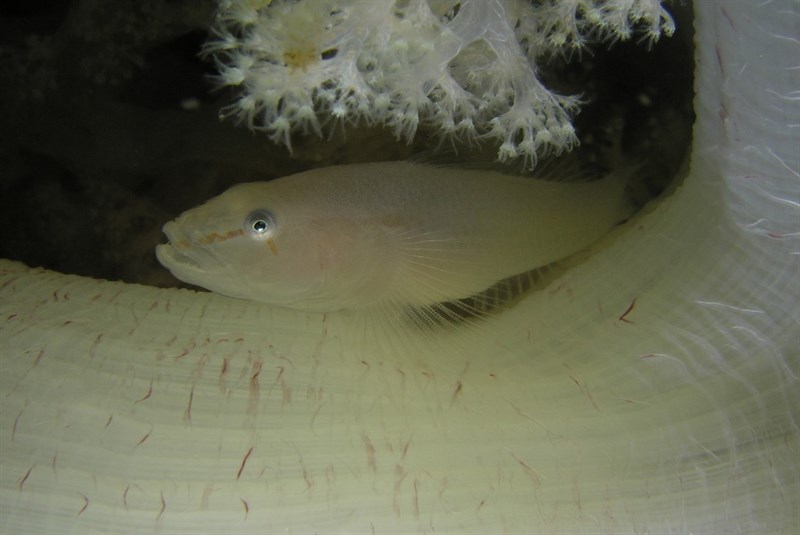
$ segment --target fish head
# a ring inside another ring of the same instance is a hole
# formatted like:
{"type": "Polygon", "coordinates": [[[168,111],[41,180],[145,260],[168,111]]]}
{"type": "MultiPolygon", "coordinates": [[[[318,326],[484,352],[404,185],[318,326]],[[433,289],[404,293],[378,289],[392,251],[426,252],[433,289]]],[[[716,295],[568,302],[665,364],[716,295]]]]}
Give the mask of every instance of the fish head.
{"type": "Polygon", "coordinates": [[[284,305],[290,305],[317,291],[324,279],[319,259],[319,252],[308,226],[310,219],[294,206],[288,210],[287,200],[267,182],[239,184],[201,205],[185,212],[162,227],[170,243],[157,245],[156,254],[159,261],[182,281],[233,297],[284,305]]]}
{"type": "Polygon", "coordinates": [[[392,280],[397,269],[398,244],[402,241],[395,221],[375,217],[341,203],[332,202],[329,194],[316,188],[304,187],[303,179],[290,178],[273,181],[240,184],[165,224],[163,230],[170,242],[156,247],[157,259],[180,280],[224,295],[309,311],[330,311],[368,306],[383,299],[392,287],[392,280]]]}

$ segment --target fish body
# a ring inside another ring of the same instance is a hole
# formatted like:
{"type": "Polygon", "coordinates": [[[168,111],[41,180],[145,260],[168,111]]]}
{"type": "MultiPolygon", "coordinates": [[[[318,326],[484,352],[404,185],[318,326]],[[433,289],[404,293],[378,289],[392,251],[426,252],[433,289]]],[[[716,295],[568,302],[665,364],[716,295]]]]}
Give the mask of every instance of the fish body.
{"type": "Polygon", "coordinates": [[[309,171],[270,181],[240,184],[164,225],[164,231],[171,243],[157,246],[157,259],[179,279],[230,296],[310,311],[329,311],[375,307],[423,307],[470,298],[506,278],[550,264],[592,244],[628,214],[623,181],[613,177],[591,182],[554,182],[507,175],[493,171],[444,168],[411,163],[391,162],[336,166],[309,171]]]}

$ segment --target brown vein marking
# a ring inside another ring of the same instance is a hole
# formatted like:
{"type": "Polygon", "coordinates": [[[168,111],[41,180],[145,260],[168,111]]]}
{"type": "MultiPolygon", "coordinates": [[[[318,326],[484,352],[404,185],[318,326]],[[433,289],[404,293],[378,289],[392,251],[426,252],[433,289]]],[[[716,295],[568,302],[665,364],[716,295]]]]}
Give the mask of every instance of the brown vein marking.
{"type": "Polygon", "coordinates": [[[149,384],[149,388],[145,396],[139,399],[134,402],[134,405],[144,401],[150,398],[153,392],[153,381],[152,378],[149,384]]]}
{"type": "Polygon", "coordinates": [[[401,465],[397,464],[395,467],[395,481],[393,497],[393,510],[398,517],[400,514],[400,499],[401,489],[402,483],[407,475],[407,473],[401,465]]]}
{"type": "Polygon", "coordinates": [[[230,356],[223,357],[223,362],[221,367],[219,381],[219,387],[221,392],[225,393],[227,389],[226,384],[226,378],[229,371],[230,356]]]}
{"type": "Polygon", "coordinates": [[[250,508],[248,503],[245,499],[241,498],[240,499],[243,505],[245,513],[245,519],[248,516],[250,508]]]}
{"type": "Polygon", "coordinates": [[[19,491],[21,492],[23,489],[24,484],[30,475],[35,465],[32,465],[26,472],[23,476],[18,479],[16,483],[19,491]]]}
{"type": "Polygon", "coordinates": [[[191,413],[193,400],[195,389],[195,385],[192,385],[191,392],[190,390],[189,398],[186,409],[185,409],[183,417],[183,421],[191,425],[191,413]]]}
{"type": "MultiPolygon", "coordinates": [[[[53,299],[53,301],[57,303],[60,300],[58,290],[54,290],[51,296],[53,299]]],[[[65,293],[62,293],[61,296],[65,301],[69,300],[69,295],[65,293]]]]}
{"type": "Polygon", "coordinates": [[[14,443],[16,430],[17,430],[18,422],[24,411],[24,409],[22,409],[15,418],[12,428],[11,442],[14,443]]]}
{"type": "Polygon", "coordinates": [[[364,444],[366,452],[367,458],[367,465],[371,472],[377,472],[376,461],[375,448],[370,439],[365,432],[362,436],[362,440],[364,444]]]}
{"type": "Polygon", "coordinates": [[[254,449],[254,447],[250,447],[249,449],[244,456],[238,471],[237,473],[236,480],[239,480],[242,474],[246,464],[248,460],[254,449]]]}
{"type": "Polygon", "coordinates": [[[599,407],[596,403],[588,389],[584,384],[570,374],[568,374],[569,378],[574,382],[591,403],[594,408],[599,412],[600,411],[599,407]]]}
{"type": "Polygon", "coordinates": [[[257,414],[260,391],[259,380],[259,376],[261,372],[263,364],[259,358],[252,361],[250,382],[249,387],[249,397],[248,414],[257,414]]]}
{"type": "Polygon", "coordinates": [[[152,432],[152,430],[151,430],[141,438],[137,444],[133,447],[135,448],[142,444],[148,439],[152,432]]]}
{"type": "Polygon", "coordinates": [[[4,289],[10,285],[14,283],[19,279],[21,278],[20,276],[16,276],[11,278],[4,282],[0,288],[0,289],[4,289]]]}
{"type": "Polygon", "coordinates": [[[530,477],[534,484],[539,485],[541,484],[541,480],[538,474],[524,461],[511,452],[509,453],[520,465],[529,477],[530,477]]]}
{"type": "Polygon", "coordinates": [[[113,414],[111,415],[110,415],[105,425],[104,424],[104,429],[107,429],[110,425],[112,422],[113,418],[113,414]]]}
{"type": "Polygon", "coordinates": [[[451,406],[454,402],[455,404],[456,399],[461,393],[463,389],[463,384],[461,380],[456,381],[456,387],[453,393],[451,400],[451,406]]]}
{"type": "Polygon", "coordinates": [[[104,336],[104,333],[99,333],[93,342],[91,348],[90,346],[89,354],[91,359],[93,359],[94,358],[96,353],[96,349],[99,344],[104,336]]]}
{"type": "Polygon", "coordinates": [[[44,349],[40,350],[34,359],[33,363],[33,367],[39,366],[38,365],[44,353],[44,349]]]}
{"type": "Polygon", "coordinates": [[[175,362],[176,361],[180,360],[189,354],[194,349],[196,345],[195,341],[192,341],[188,346],[184,348],[180,354],[174,357],[175,362]]]}
{"type": "Polygon", "coordinates": [[[413,434],[409,439],[404,445],[402,450],[401,459],[405,460],[405,458],[408,452],[409,447],[413,439],[413,434]]]}
{"type": "Polygon", "coordinates": [[[195,369],[193,375],[196,378],[202,378],[205,367],[211,358],[211,354],[207,352],[203,352],[197,360],[195,364],[195,369]]]}
{"type": "Polygon", "coordinates": [[[313,428],[314,428],[314,424],[317,417],[321,411],[325,406],[324,402],[317,407],[317,408],[313,414],[311,419],[310,422],[310,427],[312,431],[316,436],[316,433],[313,428]]]}
{"type": "Polygon", "coordinates": [[[162,491],[160,494],[161,508],[156,518],[157,523],[160,519],[166,508],[166,504],[164,496],[162,491]]]}
{"type": "MultiPolygon", "coordinates": [[[[276,357],[280,360],[281,360],[285,361],[289,363],[292,369],[296,369],[296,367],[291,359],[290,359],[283,355],[279,355],[276,357]]],[[[273,350],[274,349],[272,345],[270,344],[268,349],[273,350]]]]}
{"type": "Polygon", "coordinates": [[[619,316],[618,320],[630,324],[636,323],[627,319],[628,314],[632,312],[636,304],[636,298],[633,298],[626,310],[619,316]]]}
{"type": "Polygon", "coordinates": [[[556,437],[558,435],[551,429],[545,425],[534,418],[522,412],[520,408],[518,407],[512,402],[504,398],[503,398],[514,410],[520,417],[524,418],[537,425],[541,427],[556,437]]]}
{"type": "Polygon", "coordinates": [[[244,235],[244,229],[236,229],[222,233],[213,232],[196,241],[202,245],[208,245],[215,242],[219,242],[228,240],[237,237],[244,235]]]}
{"type": "Polygon", "coordinates": [[[124,490],[122,498],[124,508],[127,510],[128,509],[127,496],[130,488],[130,484],[127,484],[124,490]]]}
{"type": "Polygon", "coordinates": [[[84,502],[83,506],[78,512],[75,516],[80,516],[88,507],[90,502],[87,496],[81,493],[77,493],[83,498],[84,502]]]}
{"type": "Polygon", "coordinates": [[[736,30],[736,25],[733,20],[724,7],[720,7],[720,10],[722,14],[728,22],[730,25],[732,29],[736,30]]]}
{"type": "Polygon", "coordinates": [[[57,477],[57,460],[58,452],[56,452],[53,456],[51,465],[52,467],[53,472],[57,477]]]}

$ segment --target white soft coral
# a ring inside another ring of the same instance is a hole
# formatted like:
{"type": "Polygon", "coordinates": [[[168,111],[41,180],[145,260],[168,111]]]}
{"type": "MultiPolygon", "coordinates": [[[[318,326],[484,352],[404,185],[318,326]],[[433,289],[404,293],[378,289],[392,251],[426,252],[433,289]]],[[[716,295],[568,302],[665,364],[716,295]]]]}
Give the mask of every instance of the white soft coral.
{"type": "Polygon", "coordinates": [[[412,139],[421,121],[437,127],[442,135],[465,141],[490,138],[499,142],[498,158],[503,161],[521,157],[531,165],[540,155],[570,149],[577,141],[570,119],[578,100],[549,91],[536,77],[536,62],[543,57],[580,48],[587,37],[612,41],[627,38],[635,28],[641,28],[649,40],[674,31],[672,20],[658,0],[331,0],[220,0],[215,36],[204,48],[219,62],[219,83],[243,88],[238,101],[222,111],[224,116],[233,115],[252,128],[264,130],[276,141],[290,146],[292,131],[322,133],[321,119],[389,125],[400,138],[412,139]]]}

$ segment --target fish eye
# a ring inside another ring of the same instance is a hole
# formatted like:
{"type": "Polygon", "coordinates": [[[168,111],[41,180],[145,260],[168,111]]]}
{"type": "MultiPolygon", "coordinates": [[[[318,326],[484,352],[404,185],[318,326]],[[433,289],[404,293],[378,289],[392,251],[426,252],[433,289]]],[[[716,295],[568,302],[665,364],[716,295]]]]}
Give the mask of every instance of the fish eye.
{"type": "Polygon", "coordinates": [[[253,211],[245,218],[244,227],[247,234],[256,239],[267,239],[272,236],[276,225],[275,219],[272,213],[266,210],[261,209],[253,211]]]}

